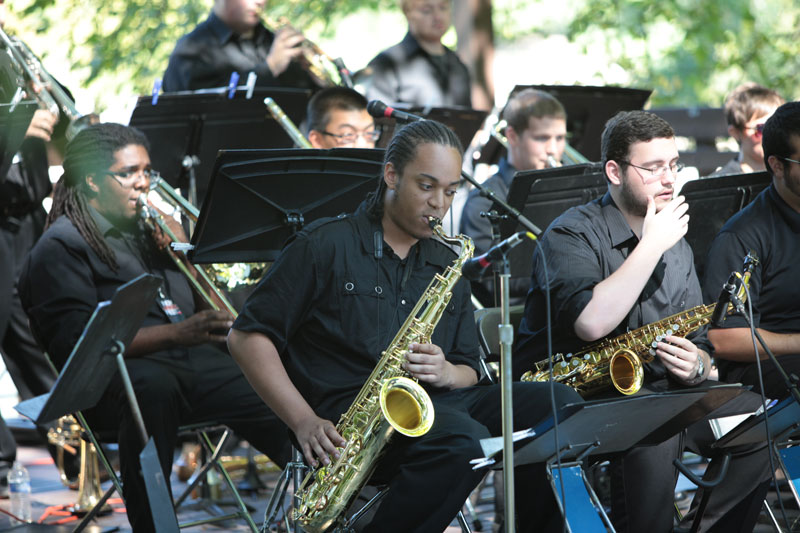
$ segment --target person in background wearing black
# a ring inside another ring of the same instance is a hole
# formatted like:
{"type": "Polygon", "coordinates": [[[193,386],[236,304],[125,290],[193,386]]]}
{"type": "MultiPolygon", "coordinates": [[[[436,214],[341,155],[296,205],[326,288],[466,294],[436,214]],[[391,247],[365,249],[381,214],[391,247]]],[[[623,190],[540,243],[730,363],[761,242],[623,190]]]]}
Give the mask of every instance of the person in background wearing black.
{"type": "Polygon", "coordinates": [[[365,80],[366,96],[368,100],[377,99],[389,104],[401,103],[420,106],[471,107],[471,90],[468,70],[455,53],[443,45],[441,40],[451,25],[452,0],[401,0],[400,4],[408,23],[408,32],[401,42],[377,55],[362,72],[365,80]]]}
{"type": "Polygon", "coordinates": [[[366,110],[367,101],[361,94],[352,89],[344,87],[330,87],[319,91],[311,98],[307,106],[306,120],[308,133],[307,137],[313,148],[321,149],[342,148],[374,148],[376,142],[380,136],[380,130],[376,128],[374,120],[366,110]]]}
{"type": "Polygon", "coordinates": [[[248,73],[252,71],[257,75],[256,85],[301,88],[317,88],[315,83],[300,63],[302,50],[299,45],[304,41],[304,35],[289,26],[270,31],[263,25],[260,16],[266,4],[266,0],[215,0],[212,11],[207,19],[178,41],[170,57],[162,82],[163,92],[175,92],[227,86],[233,72],[238,72],[241,84],[245,83],[248,73]]]}
{"type": "MultiPolygon", "coordinates": [[[[463,148],[452,130],[436,121],[420,121],[401,128],[387,148],[380,185],[353,214],[314,222],[296,234],[246,304],[228,337],[229,349],[255,389],[291,429],[309,465],[328,464],[344,441],[333,423],[346,411],[435,275],[442,275],[455,258],[453,251],[434,238],[427,217],[443,218],[459,185],[463,148]]],[[[468,283],[462,279],[455,284],[450,301],[427,344],[413,343],[402,367],[425,387],[434,403],[435,419],[429,433],[415,438],[394,434],[377,466],[376,477],[390,487],[364,531],[444,531],[485,473],[472,471],[469,460],[483,456],[479,440],[501,432],[499,385],[478,385],[478,346],[468,283]]],[[[542,469],[529,465],[519,467],[516,477],[518,531],[560,531],[561,519],[542,469]]],[[[530,427],[550,414],[549,385],[517,382],[514,386],[514,429],[530,427]]],[[[555,385],[556,406],[581,400],[575,392],[563,385],[555,385]]]]}
{"type": "Polygon", "coordinates": [[[758,172],[765,170],[764,152],[762,146],[762,130],[765,123],[779,105],[784,104],[784,99],[775,91],[752,82],[748,82],[736,87],[726,99],[724,107],[728,128],[728,132],[740,146],[739,155],[708,176],[713,177],[724,175],[758,172]]]}
{"type": "MultiPolygon", "coordinates": [[[[732,271],[740,271],[743,257],[752,250],[759,261],[750,282],[750,293],[754,324],[788,374],[800,374],[800,288],[797,282],[797,270],[800,259],[800,122],[800,102],[791,102],[780,106],[764,125],[762,142],[766,167],[772,177],[772,184],[758,195],[749,205],[729,219],[710,246],[703,283],[704,297],[707,302],[716,301],[724,284],[732,271]]],[[[750,329],[744,318],[738,315],[727,316],[721,328],[713,328],[708,332],[715,349],[715,356],[722,380],[752,385],[756,391],[761,390],[750,329]]],[[[769,398],[783,398],[789,394],[780,375],[759,343],[758,348],[762,364],[765,394],[769,398]]]]}
{"type": "MultiPolygon", "coordinates": [[[[49,226],[24,265],[20,281],[20,294],[34,333],[59,367],[63,366],[97,304],[112,297],[119,286],[146,272],[164,280],[158,297],[125,354],[127,365],[140,406],[148,434],[154,438],[165,479],[169,480],[179,425],[214,421],[227,425],[281,465],[290,456],[286,428],[266,407],[248,385],[240,370],[218,343],[223,342],[232,317],[223,312],[199,308],[190,285],[165,253],[166,239],[159,233],[154,235],[145,228],[139,213],[138,198],[149,190],[151,171],[147,138],[136,129],[116,124],[98,124],[82,130],[67,146],[63,175],[56,187],[54,203],[49,216],[49,226]]],[[[135,532],[154,530],[138,459],[142,444],[118,375],[114,377],[99,404],[86,414],[94,429],[117,429],[127,514],[135,532]]],[[[181,234],[180,226],[172,221],[171,225],[181,234]]]]}
{"type": "MultiPolygon", "coordinates": [[[[533,89],[525,89],[511,97],[503,111],[502,118],[507,121],[506,135],[509,147],[507,155],[499,160],[498,171],[484,183],[500,200],[506,200],[513,179],[518,171],[537,170],[551,167],[551,160],[560,164],[566,144],[566,111],[558,100],[546,92],[533,89]]],[[[476,256],[484,253],[494,244],[492,226],[488,218],[481,216],[481,212],[489,212],[493,207],[492,201],[481,195],[479,190],[473,189],[466,200],[460,221],[460,231],[474,239],[476,256]]],[[[512,279],[510,291],[512,305],[523,303],[529,287],[528,278],[512,279]]],[[[489,280],[473,286],[473,290],[484,305],[493,306],[493,282],[489,280]]]]}
{"type": "MultiPolygon", "coordinates": [[[[607,122],[601,141],[602,162],[608,182],[608,191],[603,198],[568,210],[548,227],[535,253],[532,281],[514,355],[514,374],[516,378],[548,356],[547,349],[543,260],[547,261],[553,330],[552,353],[572,353],[602,338],[616,336],[701,304],[701,289],[694,270],[692,250],[683,238],[688,228],[687,205],[682,196],[674,197],[673,188],[680,166],[672,127],[656,115],[642,111],[621,112],[607,122]]],[[[612,519],[618,532],[672,532],[674,509],[673,501],[677,472],[671,461],[686,447],[709,454],[713,436],[707,421],[700,421],[685,431],[657,446],[635,448],[611,463],[612,519]]],[[[701,525],[703,531],[752,531],[767,487],[768,461],[764,445],[734,452],[725,481],[713,491],[701,525]]],[[[696,330],[685,337],[667,336],[657,346],[655,360],[645,365],[645,386],[650,390],[689,387],[706,381],[710,369],[709,346],[704,330],[696,330]]],[[[691,525],[691,513],[681,524],[691,525]]]]}

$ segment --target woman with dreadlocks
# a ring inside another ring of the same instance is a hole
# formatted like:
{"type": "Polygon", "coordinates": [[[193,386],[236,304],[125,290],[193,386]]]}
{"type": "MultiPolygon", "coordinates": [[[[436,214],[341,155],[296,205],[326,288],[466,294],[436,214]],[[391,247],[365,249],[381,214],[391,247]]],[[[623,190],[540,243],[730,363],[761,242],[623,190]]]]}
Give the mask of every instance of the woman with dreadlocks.
{"type": "MultiPolygon", "coordinates": [[[[136,129],[115,124],[97,124],[82,131],[67,145],[63,174],[57,186],[47,230],[29,255],[20,280],[20,295],[36,336],[59,367],[64,364],[98,302],[111,299],[117,287],[147,272],[164,280],[159,295],[125,354],[134,389],[139,401],[148,434],[154,438],[165,479],[169,479],[178,426],[189,423],[216,422],[225,423],[277,462],[287,461],[289,452],[285,426],[265,407],[220,344],[226,337],[218,332],[230,328],[230,318],[223,312],[196,309],[191,287],[141,222],[138,210],[138,197],[148,191],[152,174],[146,137],[136,129]]],[[[135,532],[154,530],[138,459],[142,443],[116,376],[96,407],[87,414],[94,427],[118,429],[121,468],[128,516],[135,532]]]]}

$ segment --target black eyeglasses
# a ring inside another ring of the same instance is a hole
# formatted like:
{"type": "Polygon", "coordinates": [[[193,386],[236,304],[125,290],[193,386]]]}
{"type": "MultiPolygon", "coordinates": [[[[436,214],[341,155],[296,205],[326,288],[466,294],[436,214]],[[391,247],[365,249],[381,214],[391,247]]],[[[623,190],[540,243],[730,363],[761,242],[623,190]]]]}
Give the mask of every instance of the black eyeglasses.
{"type": "MultiPolygon", "coordinates": [[[[659,179],[665,176],[670,171],[674,176],[686,167],[683,163],[678,162],[668,165],[653,167],[644,167],[635,165],[629,161],[621,160],[619,162],[630,166],[640,170],[647,171],[650,179],[659,179]]],[[[646,178],[640,172],[640,176],[644,179],[646,178]]]]}
{"type": "Polygon", "coordinates": [[[365,131],[357,133],[355,132],[350,132],[341,134],[337,134],[325,131],[321,131],[322,134],[333,137],[336,139],[337,144],[352,144],[356,142],[359,137],[363,138],[366,142],[376,142],[379,138],[381,134],[380,130],[375,129],[373,130],[365,131]]]}
{"type": "Polygon", "coordinates": [[[127,171],[106,171],[105,173],[110,176],[122,186],[129,186],[136,182],[139,178],[143,178],[151,180],[160,177],[160,172],[150,169],[143,169],[145,170],[127,171]]]}

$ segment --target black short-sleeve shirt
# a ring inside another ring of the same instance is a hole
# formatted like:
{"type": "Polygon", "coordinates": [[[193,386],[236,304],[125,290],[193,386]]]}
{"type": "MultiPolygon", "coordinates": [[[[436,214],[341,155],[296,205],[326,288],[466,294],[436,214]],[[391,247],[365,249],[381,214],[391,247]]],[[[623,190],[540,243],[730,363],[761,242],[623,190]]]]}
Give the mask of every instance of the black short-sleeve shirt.
{"type": "MultiPolygon", "coordinates": [[[[334,418],[340,413],[334,411],[359,391],[374,368],[383,350],[387,348],[435,275],[443,273],[456,257],[453,251],[434,239],[420,240],[402,261],[383,240],[380,224],[360,211],[356,214],[315,223],[299,233],[285,249],[247,302],[233,327],[241,331],[263,333],[274,343],[296,387],[321,417],[334,418]]],[[[440,346],[451,363],[469,365],[477,370],[477,336],[471,310],[469,285],[460,279],[453,291],[452,297],[432,335],[432,342],[440,346]]]]}
{"type": "MultiPolygon", "coordinates": [[[[548,356],[546,338],[547,320],[545,301],[545,265],[549,279],[553,353],[574,353],[589,343],[578,338],[574,331],[574,323],[591,299],[594,287],[617,270],[640,242],[607,192],[603,197],[582,206],[571,208],[553,222],[542,237],[534,254],[532,285],[527,297],[514,355],[514,375],[517,379],[523,372],[532,369],[534,364],[548,356]],[[547,261],[544,266],[542,250],[547,261]]],[[[682,239],[662,256],[646,285],[627,317],[608,336],[616,336],[701,304],[701,288],[694,269],[691,247],[682,239]]],[[[663,365],[656,359],[645,366],[646,382],[666,376],[663,365]]],[[[687,335],[699,348],[710,351],[704,328],[687,335]]]]}
{"type": "MultiPolygon", "coordinates": [[[[709,251],[703,283],[704,298],[707,303],[716,302],[722,287],[732,271],[742,272],[744,258],[749,251],[753,251],[759,261],[750,280],[749,288],[752,303],[754,326],[776,333],[800,333],[800,285],[798,276],[800,261],[800,214],[793,210],[777,193],[775,186],[771,185],[760,193],[749,205],[728,220],[714,240],[709,251]]],[[[717,359],[717,363],[724,378],[750,364],[717,359]]],[[[743,317],[736,315],[727,316],[722,328],[744,328],[749,327],[743,317]]]]}

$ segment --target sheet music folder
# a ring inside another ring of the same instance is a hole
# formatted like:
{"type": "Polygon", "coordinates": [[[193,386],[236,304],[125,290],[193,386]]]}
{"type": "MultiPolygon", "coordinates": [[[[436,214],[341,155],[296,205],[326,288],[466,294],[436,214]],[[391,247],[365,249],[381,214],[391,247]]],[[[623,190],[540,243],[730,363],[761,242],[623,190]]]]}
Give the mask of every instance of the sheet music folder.
{"type": "Polygon", "coordinates": [[[720,448],[763,442],[767,440],[766,429],[764,425],[764,417],[769,415],[769,425],[772,436],[778,435],[793,427],[797,429],[800,424],[800,406],[791,397],[787,397],[771,408],[765,413],[750,416],[714,443],[713,447],[720,448]]]}
{"type": "Polygon", "coordinates": [[[140,327],[153,300],[163,280],[148,274],[143,274],[119,287],[111,300],[99,303],[72,351],[51,392],[20,403],[14,408],[21,414],[41,424],[54,420],[62,416],[94,407],[100,399],[117,367],[116,357],[106,357],[109,347],[116,341],[120,341],[126,347],[130,344],[140,327]]]}
{"type": "Polygon", "coordinates": [[[376,189],[378,176],[382,174],[383,149],[338,148],[329,150],[305,149],[271,150],[221,150],[215,164],[211,182],[191,242],[194,247],[189,253],[190,261],[197,263],[217,263],[274,261],[288,238],[311,221],[354,211],[370,192],[376,189]]]}
{"type": "MultiPolygon", "coordinates": [[[[690,425],[704,418],[746,390],[739,385],[720,385],[715,387],[687,389],[568,404],[560,408],[558,414],[559,445],[562,450],[569,445],[575,447],[562,456],[562,460],[574,458],[582,454],[588,445],[595,445],[591,455],[601,455],[623,452],[636,446],[656,444],[669,438],[690,425]]],[[[530,442],[516,446],[514,461],[516,465],[544,462],[556,455],[552,416],[533,428],[535,434],[530,442]]],[[[502,454],[502,438],[482,439],[481,444],[486,457],[502,454]]]]}

